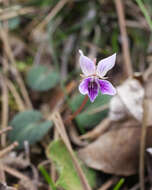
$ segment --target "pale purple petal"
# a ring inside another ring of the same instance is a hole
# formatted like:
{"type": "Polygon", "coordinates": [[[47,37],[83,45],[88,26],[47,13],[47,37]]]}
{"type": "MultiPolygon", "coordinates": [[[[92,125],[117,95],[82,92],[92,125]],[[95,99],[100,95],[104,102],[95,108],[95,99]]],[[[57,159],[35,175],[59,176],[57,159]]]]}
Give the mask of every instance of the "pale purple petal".
{"type": "Polygon", "coordinates": [[[90,99],[91,102],[95,102],[94,101],[98,94],[98,90],[99,86],[98,85],[98,81],[96,80],[92,80],[89,82],[88,91],[88,95],[90,99]]]}
{"type": "Polygon", "coordinates": [[[84,75],[89,76],[95,74],[96,67],[93,61],[86,56],[85,57],[83,53],[80,49],[79,51],[80,55],[80,65],[81,69],[84,74],[84,75]]]}
{"type": "Polygon", "coordinates": [[[102,77],[101,78],[106,75],[107,72],[114,67],[116,58],[116,53],[114,54],[113,55],[108,57],[104,59],[99,62],[97,68],[97,72],[96,72],[98,76],[102,77]]]}
{"type": "Polygon", "coordinates": [[[99,84],[100,86],[100,90],[102,94],[115,95],[116,93],[116,89],[115,88],[109,81],[105,80],[100,80],[98,79],[99,84]]]}
{"type": "Polygon", "coordinates": [[[83,79],[79,86],[79,90],[81,94],[84,94],[82,95],[88,94],[88,87],[91,80],[91,78],[86,78],[84,79],[83,79]]]}

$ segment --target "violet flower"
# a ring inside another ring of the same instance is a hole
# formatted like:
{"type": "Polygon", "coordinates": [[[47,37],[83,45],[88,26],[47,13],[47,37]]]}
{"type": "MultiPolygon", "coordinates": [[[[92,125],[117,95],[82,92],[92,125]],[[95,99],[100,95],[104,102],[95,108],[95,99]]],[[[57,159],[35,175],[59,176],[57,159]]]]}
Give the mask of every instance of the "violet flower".
{"type": "Polygon", "coordinates": [[[94,101],[98,94],[99,89],[100,90],[102,94],[114,95],[116,94],[116,90],[113,86],[109,81],[105,80],[106,78],[105,76],[109,70],[113,68],[115,64],[116,57],[116,53],[100,61],[99,62],[97,66],[96,65],[96,61],[93,61],[86,56],[85,56],[81,50],[79,50],[80,56],[80,66],[83,73],[82,78],[83,76],[83,79],[79,86],[79,90],[81,94],[86,95],[86,93],[89,97],[91,102],[95,102],[94,101]]]}

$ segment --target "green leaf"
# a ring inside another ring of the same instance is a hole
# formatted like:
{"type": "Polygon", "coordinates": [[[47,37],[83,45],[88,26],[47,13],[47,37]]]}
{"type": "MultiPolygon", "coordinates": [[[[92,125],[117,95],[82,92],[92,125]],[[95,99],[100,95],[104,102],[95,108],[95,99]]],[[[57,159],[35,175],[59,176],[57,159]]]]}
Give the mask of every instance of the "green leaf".
{"type": "Polygon", "coordinates": [[[25,71],[28,67],[28,64],[26,62],[20,61],[16,61],[16,65],[18,70],[21,72],[25,71]]]}
{"type": "MultiPolygon", "coordinates": [[[[59,173],[59,177],[56,183],[57,187],[61,187],[67,190],[83,190],[83,188],[80,179],[74,166],[73,162],[69,153],[66,147],[62,141],[60,140],[56,141],[55,141],[50,144],[47,150],[47,154],[48,158],[52,160],[56,163],[57,169],[59,173]]],[[[92,187],[95,186],[95,174],[93,170],[86,168],[83,164],[82,168],[84,171],[89,182],[92,187]]]]}
{"type": "MultiPolygon", "coordinates": [[[[100,93],[94,102],[95,103],[91,103],[89,100],[85,106],[83,111],[76,117],[76,121],[80,129],[86,128],[90,128],[96,125],[103,119],[107,116],[108,110],[108,109],[96,113],[92,113],[92,111],[99,107],[101,107],[106,104],[108,104],[111,98],[111,96],[105,95],[101,95],[100,93]]],[[[77,110],[83,102],[84,96],[80,94],[79,94],[75,96],[74,96],[72,100],[70,105],[73,112],[77,110]]]]}
{"type": "Polygon", "coordinates": [[[48,173],[42,165],[40,165],[39,168],[40,171],[44,177],[45,180],[49,185],[52,190],[57,190],[55,184],[51,178],[51,175],[50,177],[48,173]]]}
{"type": "Polygon", "coordinates": [[[126,179],[122,178],[120,180],[116,185],[113,190],[119,190],[122,185],[124,184],[125,180],[126,179]]]}
{"type": "Polygon", "coordinates": [[[10,142],[17,141],[19,142],[19,147],[17,148],[22,148],[24,145],[24,141],[28,141],[30,143],[28,144],[33,144],[42,139],[43,137],[48,131],[51,127],[52,126],[52,122],[43,120],[43,117],[41,113],[37,111],[31,110],[29,111],[27,111],[19,113],[16,115],[15,116],[10,123],[10,124],[13,128],[14,129],[9,132],[9,139],[12,141],[10,142]]]}
{"type": "Polygon", "coordinates": [[[27,78],[26,79],[27,83],[33,90],[38,91],[46,91],[56,86],[59,81],[59,77],[60,78],[58,73],[52,70],[51,70],[46,66],[39,65],[37,66],[33,66],[29,71],[27,74],[27,78]]]}

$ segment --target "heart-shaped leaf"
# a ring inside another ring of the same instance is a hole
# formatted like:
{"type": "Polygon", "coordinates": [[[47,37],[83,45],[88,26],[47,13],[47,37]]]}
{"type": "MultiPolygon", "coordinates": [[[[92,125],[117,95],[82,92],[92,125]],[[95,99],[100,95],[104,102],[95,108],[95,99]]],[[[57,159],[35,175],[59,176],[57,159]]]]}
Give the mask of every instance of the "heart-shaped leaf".
{"type": "Polygon", "coordinates": [[[46,66],[39,65],[37,66],[33,66],[29,71],[27,74],[27,78],[26,79],[27,83],[33,90],[38,91],[46,91],[56,86],[59,81],[59,77],[60,78],[58,73],[52,70],[51,70],[46,66]]]}
{"type": "MultiPolygon", "coordinates": [[[[105,118],[108,112],[108,109],[103,110],[95,112],[95,108],[96,109],[105,105],[106,104],[108,104],[111,98],[111,96],[106,95],[102,95],[100,93],[96,99],[93,104],[88,100],[88,101],[85,106],[84,110],[76,117],[76,121],[79,127],[82,128],[89,128],[94,126],[98,124],[101,120],[105,118]]],[[[73,112],[75,111],[79,108],[83,101],[84,97],[83,95],[77,94],[79,95],[74,96],[72,100],[70,105],[73,112]]]]}
{"type": "Polygon", "coordinates": [[[28,144],[33,144],[42,139],[43,137],[48,131],[51,127],[52,126],[52,122],[43,120],[43,117],[41,113],[37,111],[31,110],[29,111],[27,111],[19,113],[16,115],[15,116],[10,123],[10,124],[13,128],[14,129],[9,132],[9,138],[12,142],[14,141],[18,141],[19,143],[19,148],[22,148],[24,144],[24,141],[28,141],[30,143],[28,144]]]}
{"type": "MultiPolygon", "coordinates": [[[[47,150],[47,156],[56,163],[58,171],[59,171],[59,177],[56,184],[57,186],[62,187],[67,190],[83,190],[83,188],[80,180],[76,170],[73,163],[71,156],[63,142],[60,140],[56,141],[55,141],[50,144],[47,150]]],[[[93,170],[89,169],[83,165],[81,164],[83,170],[87,177],[88,181],[93,188],[95,185],[95,174],[93,170]]]]}

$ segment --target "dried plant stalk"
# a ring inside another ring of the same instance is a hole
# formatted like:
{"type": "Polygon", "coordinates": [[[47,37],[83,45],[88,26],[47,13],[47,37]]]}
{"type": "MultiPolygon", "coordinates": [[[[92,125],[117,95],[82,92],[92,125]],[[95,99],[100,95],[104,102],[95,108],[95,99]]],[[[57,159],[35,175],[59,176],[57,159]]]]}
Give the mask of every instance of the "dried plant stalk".
{"type": "Polygon", "coordinates": [[[52,119],[54,123],[56,128],[57,128],[58,132],[60,135],[68,150],[70,154],[73,161],[75,167],[77,171],[79,176],[84,189],[85,190],[91,190],[91,187],[90,187],[86,178],[83,172],[83,170],[82,170],[76,157],[71,146],[70,142],[65,129],[62,119],[59,112],[55,112],[52,117],[52,119]]]}
{"type": "MultiPolygon", "coordinates": [[[[0,76],[2,91],[2,130],[6,130],[5,129],[8,125],[8,114],[9,110],[8,101],[8,91],[5,79],[1,74],[0,76]]],[[[6,135],[4,132],[1,136],[1,143],[2,147],[5,147],[6,145],[6,135]]]]}
{"type": "Polygon", "coordinates": [[[133,71],[131,63],[130,53],[129,49],[128,38],[127,34],[126,25],[124,10],[122,0],[115,0],[115,4],[118,16],[120,31],[121,32],[122,44],[123,55],[125,66],[127,76],[131,76],[133,75],[133,71]]]}
{"type": "Polygon", "coordinates": [[[28,108],[32,109],[32,104],[29,97],[27,90],[26,90],[24,82],[19,72],[16,67],[15,61],[10,45],[8,40],[8,36],[7,34],[1,26],[0,31],[0,36],[2,40],[4,45],[4,49],[11,63],[11,70],[15,77],[21,91],[23,97],[26,103],[28,108]]]}

